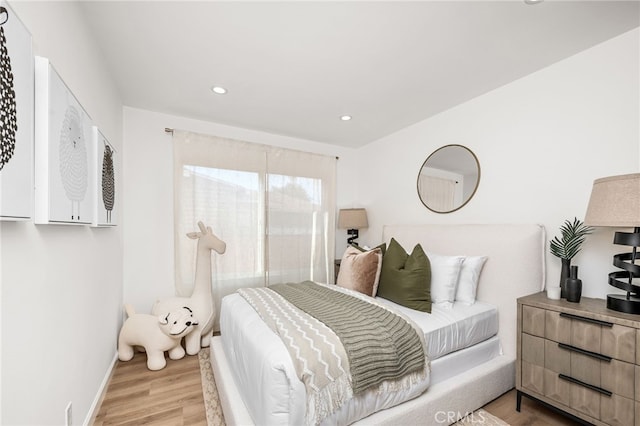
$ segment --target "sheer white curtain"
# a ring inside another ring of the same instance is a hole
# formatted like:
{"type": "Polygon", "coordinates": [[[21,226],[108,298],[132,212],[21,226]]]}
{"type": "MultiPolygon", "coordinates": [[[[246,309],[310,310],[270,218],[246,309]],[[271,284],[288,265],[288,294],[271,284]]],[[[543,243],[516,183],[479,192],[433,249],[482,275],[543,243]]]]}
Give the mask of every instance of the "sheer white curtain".
{"type": "Polygon", "coordinates": [[[336,158],[332,157],[182,131],[174,130],[174,179],[176,294],[190,296],[193,287],[197,243],[186,236],[188,232],[197,231],[197,222],[201,221],[228,245],[224,255],[213,254],[212,261],[214,303],[218,309],[221,298],[241,287],[263,286],[280,282],[297,282],[305,280],[327,282],[333,274],[336,158]]]}

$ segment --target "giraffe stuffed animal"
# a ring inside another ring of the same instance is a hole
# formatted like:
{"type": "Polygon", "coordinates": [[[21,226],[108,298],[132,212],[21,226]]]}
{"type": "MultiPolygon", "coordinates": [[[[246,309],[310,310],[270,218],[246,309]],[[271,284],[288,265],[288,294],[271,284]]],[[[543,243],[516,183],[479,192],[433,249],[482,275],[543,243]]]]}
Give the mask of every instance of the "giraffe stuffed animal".
{"type": "Polygon", "coordinates": [[[190,297],[172,297],[156,301],[152,309],[152,314],[158,315],[164,312],[169,312],[179,307],[188,306],[192,309],[195,317],[201,320],[192,333],[185,336],[185,343],[186,351],[190,356],[198,353],[201,347],[209,347],[214,321],[214,310],[211,285],[212,279],[211,254],[212,250],[220,254],[224,253],[226,249],[226,243],[213,234],[211,227],[206,227],[202,222],[198,222],[199,232],[193,232],[186,234],[189,238],[198,240],[194,289],[190,297]]]}

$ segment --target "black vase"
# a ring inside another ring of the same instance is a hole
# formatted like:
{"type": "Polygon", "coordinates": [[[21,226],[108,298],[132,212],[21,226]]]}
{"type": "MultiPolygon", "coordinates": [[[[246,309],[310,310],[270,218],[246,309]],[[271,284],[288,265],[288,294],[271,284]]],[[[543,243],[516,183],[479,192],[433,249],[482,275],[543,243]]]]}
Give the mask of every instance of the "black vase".
{"type": "Polygon", "coordinates": [[[561,261],[562,269],[561,267],[560,282],[559,284],[561,289],[561,298],[566,298],[567,291],[566,290],[566,280],[570,277],[571,259],[566,259],[562,258],[561,261]]]}
{"type": "Polygon", "coordinates": [[[570,277],[566,281],[566,301],[571,302],[577,303],[580,301],[582,288],[582,281],[577,278],[578,270],[578,266],[571,266],[571,270],[570,277]]]}

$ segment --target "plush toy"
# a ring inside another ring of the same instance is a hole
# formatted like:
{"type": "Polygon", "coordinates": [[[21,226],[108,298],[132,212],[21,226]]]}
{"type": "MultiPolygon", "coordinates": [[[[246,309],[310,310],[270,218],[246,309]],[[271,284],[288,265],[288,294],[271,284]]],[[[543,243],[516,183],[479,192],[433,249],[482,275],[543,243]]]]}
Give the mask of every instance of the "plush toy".
{"type": "Polygon", "coordinates": [[[152,314],[156,315],[173,310],[178,307],[187,305],[193,309],[193,313],[201,321],[193,333],[185,337],[186,352],[190,355],[196,355],[201,348],[209,346],[212,333],[215,314],[212,296],[212,269],[211,260],[212,250],[220,254],[224,253],[226,249],[226,243],[213,234],[211,227],[206,227],[202,222],[198,222],[199,232],[191,232],[186,235],[190,238],[198,240],[194,289],[190,297],[173,297],[157,301],[152,308],[152,314]]]}
{"type": "Polygon", "coordinates": [[[194,318],[192,310],[188,307],[184,307],[159,316],[144,314],[136,314],[131,305],[124,305],[128,316],[120,331],[118,345],[118,356],[121,361],[130,361],[134,355],[134,347],[142,347],[147,355],[147,366],[149,370],[160,370],[166,366],[164,352],[169,350],[169,357],[174,360],[184,358],[185,351],[181,344],[181,339],[193,331],[198,326],[198,321],[194,318]]]}

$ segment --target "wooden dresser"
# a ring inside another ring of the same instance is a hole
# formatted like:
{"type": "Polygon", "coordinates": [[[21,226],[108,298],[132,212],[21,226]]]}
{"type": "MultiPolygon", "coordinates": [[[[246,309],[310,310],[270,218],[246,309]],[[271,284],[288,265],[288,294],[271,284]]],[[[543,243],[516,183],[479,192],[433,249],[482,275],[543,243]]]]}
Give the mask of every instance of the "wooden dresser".
{"type": "Polygon", "coordinates": [[[518,412],[523,394],[559,409],[572,417],[597,425],[640,426],[640,315],[625,314],[607,309],[605,300],[582,297],[580,303],[571,303],[564,300],[550,300],[543,292],[517,299],[518,309],[516,383],[518,412]]]}

